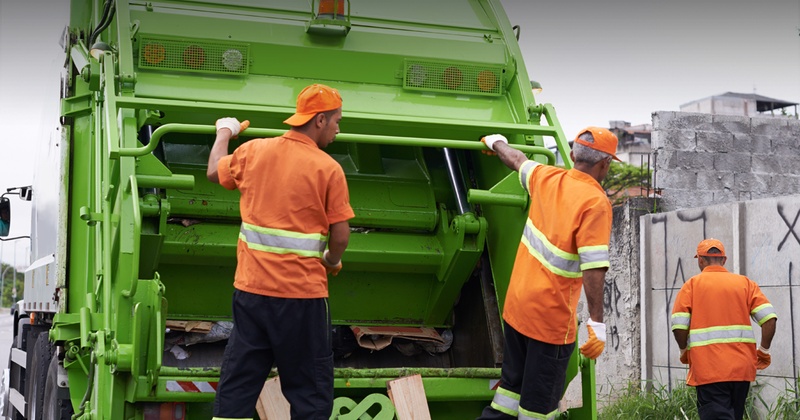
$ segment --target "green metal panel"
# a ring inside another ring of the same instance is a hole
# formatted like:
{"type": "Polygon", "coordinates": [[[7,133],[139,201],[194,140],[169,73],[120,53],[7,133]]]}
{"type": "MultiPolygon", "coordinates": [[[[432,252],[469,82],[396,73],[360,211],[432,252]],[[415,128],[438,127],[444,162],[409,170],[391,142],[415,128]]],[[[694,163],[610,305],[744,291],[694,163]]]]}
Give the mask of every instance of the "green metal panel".
{"type": "MultiPolygon", "coordinates": [[[[67,302],[53,318],[52,338],[64,348],[72,402],[82,419],[140,418],[163,403],[182,403],[191,418],[208,418],[213,394],[166,392],[167,381],[219,380],[219,362],[199,362],[183,368],[165,364],[164,333],[167,319],[229,321],[239,222],[238,193],[208,182],[204,176],[216,118],[229,115],[251,120],[253,127],[231,143],[231,150],[254,137],[279,135],[287,128],[281,122],[293,113],[297,94],[309,83],[324,82],[340,90],[344,99],[342,133],[327,150],[345,171],[356,216],[342,274],[330,280],[330,305],[335,325],[424,326],[456,330],[455,349],[437,358],[435,366],[401,369],[411,359],[350,361],[352,368],[336,369],[335,394],[357,400],[385,391],[386,381],[408,374],[421,373],[434,419],[474,418],[491,399],[500,372],[492,360],[465,363],[459,354],[487,351],[487,319],[454,316],[459,310],[484,314],[501,309],[527,208],[527,198],[511,172],[494,157],[482,155],[481,135],[504,133],[513,145],[543,163],[553,163],[553,153],[543,148],[543,136],[555,138],[563,159],[568,145],[551,105],[537,105],[511,26],[498,0],[455,0],[382,2],[351,0],[349,30],[335,34],[307,30],[314,15],[309,4],[293,0],[116,2],[107,27],[96,38],[113,46],[98,60],[88,56],[88,36],[102,22],[102,1],[71,0],[69,84],[61,104],[71,142],[67,302]],[[487,252],[499,307],[463,307],[470,282],[479,281],[476,265],[487,252]],[[451,162],[441,149],[453,151],[451,162]]],[[[570,418],[595,418],[593,367],[575,355],[568,376],[583,376],[585,407],[570,418]]]]}

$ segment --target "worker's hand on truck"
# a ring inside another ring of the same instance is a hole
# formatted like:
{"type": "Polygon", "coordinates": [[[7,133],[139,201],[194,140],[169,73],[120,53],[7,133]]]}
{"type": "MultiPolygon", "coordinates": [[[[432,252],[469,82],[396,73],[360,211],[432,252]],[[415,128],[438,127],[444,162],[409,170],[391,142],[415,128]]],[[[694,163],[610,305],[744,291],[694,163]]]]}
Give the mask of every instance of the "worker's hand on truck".
{"type": "Polygon", "coordinates": [[[587,326],[589,338],[586,343],[580,347],[580,352],[586,357],[595,360],[604,350],[606,339],[606,327],[604,323],[596,322],[590,319],[588,319],[587,326]]]}
{"type": "Polygon", "coordinates": [[[327,274],[335,276],[340,272],[343,266],[341,260],[335,263],[330,262],[329,257],[329,251],[325,250],[322,257],[321,262],[325,266],[327,274]]]}
{"type": "Polygon", "coordinates": [[[488,135],[480,139],[491,151],[480,151],[483,153],[492,156],[497,154],[494,151],[494,146],[499,142],[503,143],[508,144],[508,140],[503,135],[499,134],[491,134],[493,135],[488,135]]]}
{"type": "Polygon", "coordinates": [[[248,128],[250,124],[249,119],[239,123],[238,119],[231,117],[227,117],[225,118],[221,118],[216,121],[216,131],[219,132],[221,128],[226,128],[230,130],[232,134],[232,138],[238,137],[238,134],[248,128]]]}

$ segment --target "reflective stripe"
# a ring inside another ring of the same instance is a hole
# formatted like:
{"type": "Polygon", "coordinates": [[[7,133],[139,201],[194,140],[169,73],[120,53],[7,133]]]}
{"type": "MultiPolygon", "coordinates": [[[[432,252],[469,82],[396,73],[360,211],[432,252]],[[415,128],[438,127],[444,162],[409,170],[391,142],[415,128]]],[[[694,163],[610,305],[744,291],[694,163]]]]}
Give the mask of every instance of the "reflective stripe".
{"type": "Polygon", "coordinates": [[[498,411],[513,417],[517,417],[518,412],[520,395],[510,391],[499,386],[491,403],[491,407],[498,411]]]}
{"type": "Polygon", "coordinates": [[[541,263],[547,269],[557,275],[570,278],[577,278],[582,277],[578,255],[565,252],[549,242],[543,233],[536,229],[530,219],[528,218],[521,241],[526,247],[531,255],[541,263]]]}
{"type": "Polygon", "coordinates": [[[533,419],[538,419],[553,420],[558,417],[560,413],[557,409],[547,414],[541,414],[526,410],[521,407],[519,409],[519,414],[518,419],[526,419],[524,420],[533,419]]]}
{"type": "Polygon", "coordinates": [[[731,325],[733,326],[713,327],[700,329],[690,330],[688,341],[688,348],[696,347],[714,344],[739,342],[756,344],[751,325],[731,325]]]}
{"type": "Polygon", "coordinates": [[[672,330],[687,330],[690,324],[691,314],[686,312],[677,312],[673,314],[672,313],[671,318],[672,330]]]}
{"type": "Polygon", "coordinates": [[[527,160],[520,166],[519,170],[519,174],[520,182],[523,188],[526,192],[530,193],[528,182],[530,178],[530,173],[541,163],[531,160],[527,160]]]}
{"type": "Polygon", "coordinates": [[[778,318],[774,308],[771,304],[767,303],[757,307],[751,312],[751,316],[754,321],[760,326],[768,320],[774,318],[778,318]]]}
{"type": "Polygon", "coordinates": [[[279,254],[296,254],[301,256],[321,258],[326,246],[326,237],[320,234],[307,234],[278,229],[266,228],[244,223],[242,223],[239,238],[246,243],[250,249],[279,254]]]}
{"type": "Polygon", "coordinates": [[[606,267],[610,267],[609,256],[609,250],[607,245],[598,245],[594,246],[578,247],[578,252],[581,264],[579,269],[584,270],[595,268],[606,267]]]}

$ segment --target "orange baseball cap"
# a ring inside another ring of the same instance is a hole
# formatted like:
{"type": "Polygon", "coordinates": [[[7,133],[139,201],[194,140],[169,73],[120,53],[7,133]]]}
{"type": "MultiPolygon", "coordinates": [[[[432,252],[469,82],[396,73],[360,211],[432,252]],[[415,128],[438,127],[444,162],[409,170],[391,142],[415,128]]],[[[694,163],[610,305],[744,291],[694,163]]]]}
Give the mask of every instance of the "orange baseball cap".
{"type": "Polygon", "coordinates": [[[328,86],[320,84],[312,84],[301,91],[297,98],[296,113],[283,122],[292,126],[301,126],[305,124],[318,113],[328,111],[334,110],[342,106],[342,98],[337,90],[328,86]]]}
{"type": "Polygon", "coordinates": [[[575,142],[587,147],[609,154],[614,160],[621,161],[615,154],[618,142],[618,138],[609,129],[598,127],[587,127],[579,132],[576,137],[575,142]],[[578,137],[587,132],[592,134],[594,140],[593,144],[581,139],[578,137]]]}
{"type": "Polygon", "coordinates": [[[718,239],[708,238],[710,239],[705,239],[700,242],[697,248],[695,259],[699,256],[710,257],[725,257],[725,250],[723,245],[718,239]],[[708,251],[712,248],[717,248],[722,253],[718,254],[710,254],[708,251]]]}

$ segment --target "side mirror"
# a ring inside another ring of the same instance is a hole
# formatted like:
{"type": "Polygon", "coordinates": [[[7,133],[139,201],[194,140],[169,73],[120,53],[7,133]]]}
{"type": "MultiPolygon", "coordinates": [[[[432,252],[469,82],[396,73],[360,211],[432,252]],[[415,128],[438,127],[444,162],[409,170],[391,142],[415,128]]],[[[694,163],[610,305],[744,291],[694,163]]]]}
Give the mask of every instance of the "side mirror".
{"type": "Polygon", "coordinates": [[[0,237],[4,237],[8,236],[11,220],[11,209],[10,200],[6,197],[0,197],[0,237]]]}

